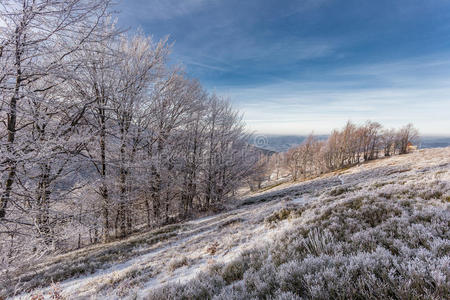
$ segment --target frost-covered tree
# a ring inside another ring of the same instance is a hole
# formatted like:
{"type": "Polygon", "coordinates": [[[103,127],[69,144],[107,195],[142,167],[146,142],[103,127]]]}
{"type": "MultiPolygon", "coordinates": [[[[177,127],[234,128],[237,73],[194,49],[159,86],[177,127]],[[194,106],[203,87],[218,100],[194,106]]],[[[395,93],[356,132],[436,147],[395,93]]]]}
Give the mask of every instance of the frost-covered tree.
{"type": "Polygon", "coordinates": [[[249,144],[242,117],[225,99],[206,92],[196,80],[189,78],[182,70],[167,63],[170,47],[166,38],[156,42],[139,32],[133,36],[117,28],[109,13],[110,0],[5,0],[0,3],[0,245],[2,252],[1,261],[10,263],[24,255],[37,256],[56,250],[62,251],[92,243],[125,237],[144,225],[151,227],[178,221],[200,211],[215,209],[232,197],[235,191],[257,172],[256,164],[258,156],[249,144]]]}
{"type": "MultiPolygon", "coordinates": [[[[30,155],[27,140],[27,134],[41,113],[28,106],[31,103],[41,102],[53,89],[64,82],[71,73],[66,71],[71,68],[76,68],[76,62],[71,61],[71,54],[78,50],[80,46],[96,38],[92,33],[98,22],[106,13],[110,1],[104,0],[89,1],[79,0],[60,1],[18,0],[5,0],[0,5],[0,18],[2,26],[0,34],[1,64],[3,66],[0,89],[2,94],[1,113],[4,127],[2,131],[1,152],[3,158],[1,173],[2,177],[0,207],[0,218],[5,218],[8,201],[15,201],[11,197],[13,185],[16,181],[17,166],[23,162],[24,158],[30,155]]],[[[52,112],[44,111],[43,115],[48,116],[52,112]]]]}
{"type": "Polygon", "coordinates": [[[417,142],[418,134],[417,130],[410,124],[398,130],[393,129],[383,130],[382,125],[376,122],[368,121],[363,125],[359,126],[349,121],[342,130],[334,129],[326,141],[317,141],[313,136],[309,136],[301,145],[291,149],[284,154],[286,167],[288,168],[291,176],[294,181],[303,177],[315,176],[327,171],[332,171],[351,166],[358,163],[379,158],[380,155],[389,156],[396,153],[402,154],[408,152],[408,144],[417,142]]]}
{"type": "Polygon", "coordinates": [[[409,149],[409,143],[415,143],[418,141],[419,135],[418,130],[411,124],[407,124],[407,125],[403,127],[398,131],[397,136],[397,144],[396,142],[400,154],[404,154],[408,153],[409,149]]]}
{"type": "Polygon", "coordinates": [[[396,133],[395,129],[385,129],[382,134],[381,139],[383,147],[384,156],[387,157],[392,155],[395,154],[395,147],[396,133]]]}
{"type": "MultiPolygon", "coordinates": [[[[0,3],[0,64],[2,68],[0,76],[0,127],[0,224],[3,232],[9,235],[18,249],[23,252],[30,251],[37,253],[39,244],[51,249],[57,246],[55,237],[58,225],[67,222],[68,216],[65,212],[58,209],[64,206],[60,201],[70,198],[73,192],[80,187],[72,180],[78,167],[77,156],[81,149],[83,142],[78,130],[86,106],[68,91],[68,82],[72,80],[81,61],[76,55],[83,46],[103,38],[94,33],[108,13],[109,1],[105,0],[87,1],[80,0],[56,1],[7,0],[0,3]]],[[[13,260],[13,252],[8,256],[13,260]]]]}

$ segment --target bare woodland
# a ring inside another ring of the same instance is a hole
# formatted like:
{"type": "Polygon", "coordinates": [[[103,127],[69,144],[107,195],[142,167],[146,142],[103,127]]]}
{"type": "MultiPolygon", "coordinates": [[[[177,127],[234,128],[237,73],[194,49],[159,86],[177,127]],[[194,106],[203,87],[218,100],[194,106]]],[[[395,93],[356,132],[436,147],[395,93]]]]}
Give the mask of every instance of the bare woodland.
{"type": "Polygon", "coordinates": [[[326,140],[320,140],[313,135],[308,136],[302,144],[297,147],[292,148],[285,153],[278,153],[271,156],[267,163],[270,170],[275,173],[275,180],[278,180],[283,170],[287,172],[293,181],[302,180],[315,177],[328,172],[350,167],[363,162],[399,154],[405,154],[409,152],[412,145],[418,143],[419,133],[411,124],[409,124],[399,129],[385,129],[377,122],[368,121],[364,124],[359,126],[349,121],[342,130],[333,130],[330,135],[326,140]]]}
{"type": "Polygon", "coordinates": [[[156,41],[140,32],[131,36],[119,30],[109,12],[111,4],[109,0],[8,0],[0,2],[0,261],[3,266],[23,263],[20,259],[24,256],[31,260],[50,252],[62,251],[126,236],[143,227],[156,227],[188,217],[197,212],[219,208],[253,173],[258,154],[248,141],[240,114],[223,98],[207,93],[197,81],[186,76],[181,68],[167,64],[171,46],[166,39],[156,41]]]}

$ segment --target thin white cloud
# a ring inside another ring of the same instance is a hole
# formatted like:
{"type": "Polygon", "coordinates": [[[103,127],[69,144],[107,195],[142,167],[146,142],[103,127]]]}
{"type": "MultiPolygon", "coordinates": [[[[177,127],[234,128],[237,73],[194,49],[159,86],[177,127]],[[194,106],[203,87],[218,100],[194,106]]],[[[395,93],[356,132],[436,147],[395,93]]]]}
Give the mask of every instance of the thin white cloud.
{"type": "Polygon", "coordinates": [[[185,63],[186,65],[190,66],[196,66],[207,69],[211,70],[222,71],[227,71],[228,69],[219,66],[208,64],[202,63],[191,60],[186,60],[185,63]]]}
{"type": "Polygon", "coordinates": [[[131,18],[139,16],[151,21],[160,20],[167,20],[192,13],[202,8],[206,4],[212,2],[207,0],[181,0],[183,1],[175,0],[141,0],[137,1],[134,1],[132,5],[128,6],[124,3],[121,7],[125,17],[131,18]]]}
{"type": "Polygon", "coordinates": [[[332,70],[333,76],[340,74],[345,78],[350,74],[356,74],[355,79],[344,79],[337,77],[335,81],[282,81],[268,85],[262,85],[251,87],[233,87],[217,88],[218,92],[235,100],[235,104],[244,112],[246,121],[250,128],[261,133],[282,134],[305,134],[312,131],[319,133],[329,133],[332,128],[341,127],[348,118],[358,123],[370,119],[382,122],[386,127],[398,127],[410,122],[416,125],[423,134],[433,134],[450,135],[450,77],[449,60],[444,56],[435,56],[375,65],[363,65],[352,68],[347,67],[345,73],[338,70],[332,70]],[[372,86],[359,82],[359,77],[371,76],[375,81],[379,79],[383,81],[382,86],[372,86]]]}
{"type": "MultiPolygon", "coordinates": [[[[315,32],[315,26],[321,22],[332,26],[339,18],[328,24],[316,10],[320,5],[324,7],[333,0],[316,0],[292,1],[283,5],[269,5],[256,1],[225,1],[189,0],[183,1],[167,0],[137,1],[128,10],[128,18],[137,24],[141,21],[149,32],[157,28],[163,28],[158,34],[172,33],[175,41],[174,53],[187,67],[187,72],[205,81],[206,86],[225,96],[229,96],[245,114],[247,122],[252,128],[262,132],[281,133],[306,133],[313,130],[318,133],[328,133],[332,127],[340,126],[349,118],[355,121],[370,119],[381,121],[387,126],[396,126],[413,121],[423,132],[450,134],[450,118],[446,115],[450,108],[450,54],[411,58],[412,53],[405,53],[405,59],[386,61],[391,55],[375,54],[369,50],[367,58],[359,56],[357,51],[365,51],[365,45],[371,45],[384,29],[375,32],[373,36],[361,31],[347,30],[348,34],[337,34],[332,36],[323,32],[315,32]],[[290,30],[272,28],[270,25],[291,14],[303,15],[313,23],[304,22],[306,27],[290,30]],[[310,35],[307,31],[309,25],[312,30],[310,35]]],[[[415,4],[414,11],[405,14],[406,21],[416,16],[421,6],[415,4]]],[[[394,6],[394,13],[386,19],[401,17],[398,11],[401,7],[394,6]]],[[[431,53],[418,48],[415,52],[431,53]]],[[[383,19],[375,18],[380,24],[383,19]]]]}

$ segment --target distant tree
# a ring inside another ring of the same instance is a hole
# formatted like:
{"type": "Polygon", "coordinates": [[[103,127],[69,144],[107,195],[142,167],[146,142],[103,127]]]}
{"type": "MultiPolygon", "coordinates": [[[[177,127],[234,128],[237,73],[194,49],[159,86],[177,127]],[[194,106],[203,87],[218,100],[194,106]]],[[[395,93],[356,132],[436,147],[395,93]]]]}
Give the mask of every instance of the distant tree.
{"type": "Polygon", "coordinates": [[[378,158],[379,148],[380,131],[382,127],[378,122],[367,121],[363,129],[363,156],[364,160],[370,160],[378,158]]]}
{"type": "Polygon", "coordinates": [[[385,157],[391,156],[395,151],[395,145],[396,133],[395,129],[385,129],[382,134],[381,137],[381,141],[383,146],[384,154],[385,157]]]}
{"type": "MultiPolygon", "coordinates": [[[[260,158],[258,159],[254,165],[254,169],[253,174],[252,176],[248,178],[249,188],[250,186],[251,191],[254,191],[258,189],[261,189],[262,187],[263,182],[268,181],[270,177],[270,170],[271,172],[269,161],[269,157],[263,154],[264,153],[259,153],[260,158]]],[[[257,151],[255,151],[255,155],[258,155],[257,151]]]]}
{"type": "Polygon", "coordinates": [[[407,124],[407,125],[403,127],[398,131],[397,140],[397,144],[399,149],[399,153],[401,154],[405,154],[409,152],[408,146],[409,142],[413,144],[418,142],[417,141],[419,137],[419,133],[417,129],[411,124],[407,124]]]}
{"type": "Polygon", "coordinates": [[[279,180],[283,169],[284,161],[283,154],[281,153],[273,153],[269,158],[269,167],[275,174],[275,180],[279,180]]]}
{"type": "Polygon", "coordinates": [[[291,148],[287,152],[283,154],[285,158],[285,164],[291,175],[294,181],[304,177],[316,176],[324,172],[337,170],[346,167],[365,161],[376,159],[381,155],[388,156],[398,153],[407,153],[408,149],[408,143],[413,143],[417,141],[418,133],[416,129],[410,124],[397,131],[395,129],[383,130],[382,125],[376,122],[368,121],[363,126],[358,126],[348,121],[342,130],[334,129],[326,141],[319,142],[311,135],[299,146],[291,148]]]}

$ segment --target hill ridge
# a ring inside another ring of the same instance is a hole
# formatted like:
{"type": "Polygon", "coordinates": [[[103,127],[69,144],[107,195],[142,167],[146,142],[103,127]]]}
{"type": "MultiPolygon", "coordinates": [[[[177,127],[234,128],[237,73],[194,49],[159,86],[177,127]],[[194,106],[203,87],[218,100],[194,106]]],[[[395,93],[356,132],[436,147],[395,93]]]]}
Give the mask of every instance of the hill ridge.
{"type": "MultiPolygon", "coordinates": [[[[31,293],[49,293],[53,289],[58,289],[62,295],[74,299],[96,295],[100,298],[118,298],[133,294],[142,298],[166,284],[174,285],[185,283],[202,272],[206,272],[213,265],[230,263],[243,252],[260,247],[270,243],[286,229],[312,218],[311,214],[314,208],[318,212],[323,212],[320,207],[314,207],[320,203],[336,203],[345,202],[347,198],[367,192],[382,197],[389,192],[386,187],[397,189],[401,182],[408,187],[418,183],[423,184],[423,189],[428,189],[428,178],[434,178],[445,185],[439,193],[419,196],[424,192],[417,187],[417,197],[434,205],[439,205],[448,213],[450,182],[450,147],[444,148],[420,150],[413,153],[379,160],[357,166],[335,174],[299,183],[295,183],[262,193],[246,197],[237,203],[234,209],[215,215],[174,225],[136,235],[124,240],[67,253],[40,264],[9,281],[2,291],[11,295],[13,286],[22,291],[48,285],[53,281],[62,281],[59,285],[36,290],[31,293]]],[[[17,299],[24,299],[31,294],[21,294],[17,299]]]]}

